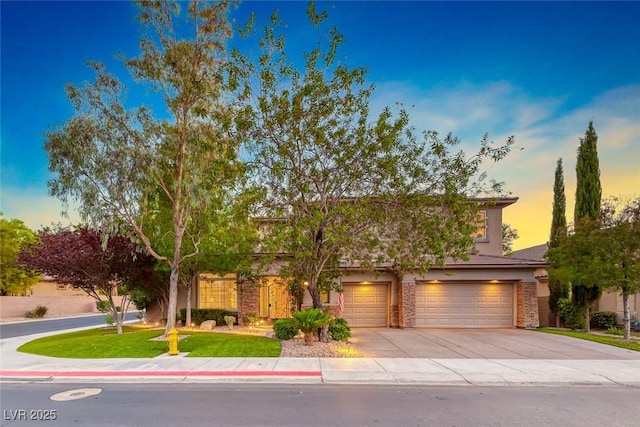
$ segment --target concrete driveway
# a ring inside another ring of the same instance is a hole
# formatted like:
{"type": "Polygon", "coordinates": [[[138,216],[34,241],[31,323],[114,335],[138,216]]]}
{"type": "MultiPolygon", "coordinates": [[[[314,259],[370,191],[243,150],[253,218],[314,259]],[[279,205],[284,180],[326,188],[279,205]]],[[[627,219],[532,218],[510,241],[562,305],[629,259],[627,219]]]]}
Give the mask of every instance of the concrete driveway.
{"type": "Polygon", "coordinates": [[[384,358],[424,358],[447,359],[551,359],[590,360],[640,360],[640,352],[633,351],[569,337],[519,329],[406,329],[384,328],[353,328],[351,340],[361,352],[361,357],[384,358]]]}

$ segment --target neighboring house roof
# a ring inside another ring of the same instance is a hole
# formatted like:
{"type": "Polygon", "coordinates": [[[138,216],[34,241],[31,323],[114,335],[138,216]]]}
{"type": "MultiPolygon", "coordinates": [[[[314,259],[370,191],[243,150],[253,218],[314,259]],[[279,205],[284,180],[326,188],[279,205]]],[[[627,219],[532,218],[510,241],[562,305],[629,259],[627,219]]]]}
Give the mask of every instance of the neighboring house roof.
{"type": "Polygon", "coordinates": [[[545,259],[544,255],[545,255],[548,249],[547,243],[523,249],[517,251],[513,251],[512,256],[515,258],[526,259],[544,261],[545,259]]]}

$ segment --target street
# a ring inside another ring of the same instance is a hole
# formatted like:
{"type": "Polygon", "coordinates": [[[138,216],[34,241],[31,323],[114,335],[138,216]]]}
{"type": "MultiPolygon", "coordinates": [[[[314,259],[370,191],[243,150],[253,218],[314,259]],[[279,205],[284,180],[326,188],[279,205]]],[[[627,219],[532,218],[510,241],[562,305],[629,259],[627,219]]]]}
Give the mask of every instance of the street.
{"type": "MultiPolygon", "coordinates": [[[[12,323],[0,324],[0,338],[9,338],[28,335],[85,327],[96,326],[105,326],[105,313],[100,313],[95,315],[68,317],[69,318],[50,319],[12,323]]],[[[126,314],[125,320],[135,320],[138,311],[131,311],[126,314]]]]}
{"type": "Polygon", "coordinates": [[[2,426],[46,425],[51,426],[182,426],[186,425],[201,426],[237,425],[246,426],[364,426],[368,425],[383,426],[575,426],[638,426],[640,389],[625,387],[461,387],[454,386],[336,385],[167,384],[98,384],[4,383],[1,390],[2,412],[2,426]],[[49,398],[63,392],[62,401],[54,401],[49,398]]]}

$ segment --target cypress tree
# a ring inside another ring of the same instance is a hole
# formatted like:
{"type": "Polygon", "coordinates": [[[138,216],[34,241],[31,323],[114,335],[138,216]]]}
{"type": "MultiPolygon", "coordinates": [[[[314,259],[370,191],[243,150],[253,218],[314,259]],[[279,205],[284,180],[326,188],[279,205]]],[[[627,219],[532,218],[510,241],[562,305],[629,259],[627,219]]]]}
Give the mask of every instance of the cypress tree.
{"type": "Polygon", "coordinates": [[[552,219],[549,242],[549,248],[553,248],[559,246],[560,242],[560,233],[566,233],[567,222],[566,219],[566,200],[563,173],[562,158],[558,159],[555,173],[553,202],[552,215],[552,219]]]}
{"type": "Polygon", "coordinates": [[[580,141],[576,166],[576,174],[577,178],[576,195],[574,214],[574,223],[577,227],[581,219],[587,217],[594,219],[598,217],[600,210],[602,191],[600,180],[600,173],[598,156],[597,151],[597,135],[593,125],[593,121],[590,121],[584,137],[580,141]]]}
{"type": "MultiPolygon", "coordinates": [[[[600,212],[602,192],[600,177],[599,162],[597,152],[597,135],[593,125],[593,121],[590,121],[584,137],[580,141],[578,152],[576,167],[577,182],[576,187],[576,199],[574,213],[574,224],[576,233],[580,233],[580,222],[586,218],[597,219],[600,212]]],[[[602,291],[598,283],[588,283],[584,280],[579,283],[574,282],[572,288],[572,295],[575,305],[585,311],[585,329],[589,332],[589,313],[591,305],[600,298],[602,291]]]]}
{"type": "MultiPolygon", "coordinates": [[[[560,244],[560,239],[561,235],[566,236],[567,221],[566,220],[566,200],[563,173],[562,158],[558,159],[555,173],[553,202],[552,213],[552,221],[549,242],[549,249],[557,248],[560,244]]],[[[560,318],[559,301],[564,298],[568,298],[569,292],[569,284],[560,272],[557,267],[552,264],[549,269],[549,287],[550,293],[548,303],[551,311],[555,316],[556,327],[560,327],[560,318]]]]}

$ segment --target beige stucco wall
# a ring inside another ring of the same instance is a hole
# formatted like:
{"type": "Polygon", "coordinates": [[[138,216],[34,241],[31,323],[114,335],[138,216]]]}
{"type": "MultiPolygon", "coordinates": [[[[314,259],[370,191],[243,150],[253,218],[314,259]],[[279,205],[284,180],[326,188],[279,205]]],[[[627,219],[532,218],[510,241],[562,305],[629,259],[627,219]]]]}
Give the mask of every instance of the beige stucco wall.
{"type": "MultiPolygon", "coordinates": [[[[95,299],[85,294],[78,296],[30,296],[24,297],[4,296],[0,296],[0,318],[18,318],[23,317],[26,312],[33,310],[39,305],[46,306],[48,310],[45,318],[65,316],[87,313],[98,313],[95,299]]],[[[121,303],[121,297],[113,297],[117,304],[121,303]]],[[[131,303],[129,310],[136,309],[131,303]]]]}
{"type": "Polygon", "coordinates": [[[484,209],[487,213],[487,222],[486,239],[477,239],[475,245],[478,253],[490,255],[502,255],[502,207],[493,206],[484,209]]]}
{"type": "MultiPolygon", "coordinates": [[[[597,310],[600,311],[609,311],[617,313],[618,324],[623,324],[623,316],[624,312],[623,299],[621,294],[613,292],[603,292],[602,296],[599,300],[597,310]]],[[[631,316],[640,317],[640,293],[629,296],[629,307],[631,316]]]]}

